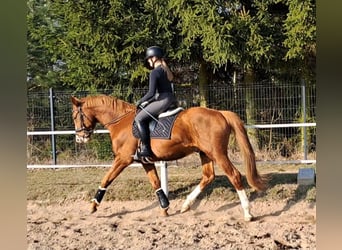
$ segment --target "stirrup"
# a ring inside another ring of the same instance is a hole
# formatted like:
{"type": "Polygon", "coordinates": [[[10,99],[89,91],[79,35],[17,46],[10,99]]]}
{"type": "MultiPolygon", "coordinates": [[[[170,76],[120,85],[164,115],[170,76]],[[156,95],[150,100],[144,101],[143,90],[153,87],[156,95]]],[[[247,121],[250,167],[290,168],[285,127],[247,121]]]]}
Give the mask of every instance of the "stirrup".
{"type": "Polygon", "coordinates": [[[147,157],[143,156],[143,157],[138,156],[137,152],[133,155],[132,156],[133,160],[139,162],[143,163],[144,164],[151,164],[155,162],[152,157],[147,157]]]}
{"type": "Polygon", "coordinates": [[[153,152],[152,151],[153,156],[141,156],[140,154],[141,150],[140,152],[140,146],[135,152],[134,156],[133,154],[132,156],[133,160],[139,162],[146,164],[150,164],[156,162],[153,160],[154,156],[153,152]]]}
{"type": "Polygon", "coordinates": [[[151,164],[155,162],[151,157],[146,157],[144,156],[140,158],[141,162],[144,164],[151,164]]]}

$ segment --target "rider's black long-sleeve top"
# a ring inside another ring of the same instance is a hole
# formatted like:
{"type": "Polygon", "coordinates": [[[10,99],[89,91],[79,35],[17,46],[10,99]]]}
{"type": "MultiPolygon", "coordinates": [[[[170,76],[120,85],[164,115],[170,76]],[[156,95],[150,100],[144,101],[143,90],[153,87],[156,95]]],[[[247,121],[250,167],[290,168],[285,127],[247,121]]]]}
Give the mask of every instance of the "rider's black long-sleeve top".
{"type": "Polygon", "coordinates": [[[170,81],[168,80],[166,71],[160,66],[157,67],[150,72],[149,81],[149,89],[147,93],[138,101],[138,105],[146,101],[150,102],[154,99],[155,99],[157,93],[172,93],[172,85],[170,81]]]}

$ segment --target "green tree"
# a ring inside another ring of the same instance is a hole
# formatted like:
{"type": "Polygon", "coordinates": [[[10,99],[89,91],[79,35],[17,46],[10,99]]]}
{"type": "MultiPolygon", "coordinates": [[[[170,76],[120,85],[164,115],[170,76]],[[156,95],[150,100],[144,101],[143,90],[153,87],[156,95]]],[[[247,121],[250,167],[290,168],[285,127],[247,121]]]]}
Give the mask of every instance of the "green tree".
{"type": "MultiPolygon", "coordinates": [[[[315,64],[316,52],[316,17],[315,19],[316,10],[315,1],[309,1],[288,0],[289,12],[284,23],[284,27],[286,39],[284,41],[284,45],[287,49],[287,52],[285,56],[285,60],[295,67],[299,74],[302,84],[308,84],[315,81],[315,70],[316,62],[315,64]]],[[[301,123],[305,120],[311,120],[312,115],[306,110],[299,110],[298,113],[301,114],[299,120],[301,123]],[[303,117],[305,113],[307,117],[303,117]]],[[[300,131],[300,142],[304,142],[305,138],[306,138],[307,128],[303,127],[300,131]]],[[[303,145],[301,145],[300,149],[303,149],[303,145]]]]}
{"type": "MultiPolygon", "coordinates": [[[[143,68],[142,61],[146,47],[156,44],[160,45],[172,53],[171,45],[175,37],[172,28],[172,17],[166,6],[168,2],[164,2],[149,0],[144,1],[132,0],[128,1],[118,0],[84,1],[66,1],[59,0],[53,1],[45,0],[44,5],[44,11],[50,26],[49,35],[45,32],[41,32],[39,26],[33,26],[33,19],[37,17],[38,13],[34,12],[28,15],[28,23],[33,27],[29,31],[29,37],[34,36],[36,40],[29,44],[31,56],[31,49],[38,45],[42,47],[45,53],[49,53],[48,57],[52,62],[62,64],[63,68],[55,72],[59,76],[55,78],[59,86],[80,90],[92,90],[108,88],[118,85],[131,85],[146,81],[147,75],[147,70],[143,68]]],[[[35,66],[31,64],[30,72],[35,71],[35,66]]],[[[53,84],[49,81],[48,85],[53,84]]]]}
{"type": "Polygon", "coordinates": [[[303,1],[295,0],[287,0],[289,11],[285,20],[284,21],[284,32],[285,38],[283,42],[286,49],[285,60],[297,68],[302,79],[306,81],[312,81],[315,77],[316,42],[316,2],[312,0],[303,1]]]}
{"type": "MultiPolygon", "coordinates": [[[[256,79],[262,73],[269,77],[277,72],[283,72],[287,65],[285,60],[298,61],[307,59],[315,44],[314,37],[314,13],[311,9],[313,1],[308,5],[296,0],[286,0],[228,1],[172,0],[167,1],[147,0],[143,1],[133,0],[126,1],[120,0],[80,1],[45,0],[35,1],[31,0],[27,3],[36,8],[28,13],[29,60],[28,71],[32,79],[53,76],[40,81],[48,85],[53,85],[80,90],[85,89],[111,88],[116,85],[133,85],[146,81],[147,72],[142,66],[142,60],[146,47],[156,44],[161,46],[168,51],[168,58],[177,70],[182,71],[182,66],[187,65],[195,69],[195,74],[199,76],[197,82],[201,95],[201,105],[207,106],[207,88],[217,72],[227,72],[233,69],[242,72],[247,72],[256,75],[245,79],[256,79]],[[294,14],[299,7],[306,10],[306,30],[311,30],[301,44],[310,41],[310,46],[296,46],[299,35],[295,32],[300,24],[300,18],[294,14]],[[34,62],[33,58],[45,63],[38,64],[34,62]]],[[[184,73],[186,78],[191,79],[185,66],[184,73]]]]}
{"type": "Polygon", "coordinates": [[[226,16],[225,11],[225,7],[216,2],[210,1],[201,1],[197,0],[193,1],[175,0],[171,0],[169,4],[170,11],[173,13],[176,19],[176,26],[179,36],[177,46],[177,51],[174,56],[179,60],[186,60],[191,62],[198,67],[198,73],[199,77],[198,81],[200,97],[200,106],[207,106],[208,83],[214,70],[222,66],[226,66],[228,62],[238,62],[240,59],[234,41],[233,31],[234,27],[226,16]]]}
{"type": "Polygon", "coordinates": [[[58,27],[53,24],[52,16],[54,15],[50,11],[50,5],[48,0],[28,0],[27,5],[27,46],[27,78],[28,90],[35,89],[42,89],[56,86],[58,82],[58,72],[63,66],[63,62],[54,60],[53,48],[47,46],[47,41],[52,41],[58,27]]]}
{"type": "Polygon", "coordinates": [[[58,25],[62,27],[63,32],[58,34],[55,46],[56,48],[56,56],[66,64],[66,70],[61,74],[61,78],[63,85],[70,86],[78,90],[88,89],[93,90],[104,88],[110,88],[118,84],[130,85],[130,77],[135,69],[142,70],[139,66],[140,53],[145,49],[141,45],[144,40],[148,39],[148,34],[140,24],[144,22],[143,7],[141,1],[130,1],[102,0],[100,1],[53,1],[53,9],[57,16],[58,25]]]}

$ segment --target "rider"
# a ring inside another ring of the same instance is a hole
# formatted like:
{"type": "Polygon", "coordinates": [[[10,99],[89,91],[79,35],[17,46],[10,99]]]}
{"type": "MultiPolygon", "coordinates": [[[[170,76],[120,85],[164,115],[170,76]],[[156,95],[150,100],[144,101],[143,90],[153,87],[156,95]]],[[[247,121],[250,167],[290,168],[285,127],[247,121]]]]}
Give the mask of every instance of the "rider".
{"type": "Polygon", "coordinates": [[[149,77],[149,90],[136,104],[138,109],[142,109],[136,114],[135,121],[140,135],[141,145],[140,157],[153,157],[153,153],[150,145],[149,122],[152,119],[151,116],[156,117],[161,113],[167,110],[170,106],[176,102],[171,81],[173,80],[173,75],[164,59],[164,52],[160,47],[155,46],[147,48],[144,63],[145,67],[151,70],[149,77]]]}

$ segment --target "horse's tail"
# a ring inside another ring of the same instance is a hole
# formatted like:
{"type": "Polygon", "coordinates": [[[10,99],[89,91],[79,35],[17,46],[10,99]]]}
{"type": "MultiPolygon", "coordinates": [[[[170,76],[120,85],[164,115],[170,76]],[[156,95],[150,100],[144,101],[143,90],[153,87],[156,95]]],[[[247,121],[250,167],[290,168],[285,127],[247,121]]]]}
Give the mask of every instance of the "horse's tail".
{"type": "Polygon", "coordinates": [[[266,189],[266,184],[267,180],[266,176],[261,176],[258,172],[256,165],[255,154],[250,142],[243,122],[237,114],[233,112],[229,111],[220,111],[225,118],[228,124],[232,129],[235,135],[236,140],[243,155],[244,163],[246,167],[246,176],[248,184],[253,187],[257,190],[261,191],[266,189]]]}

